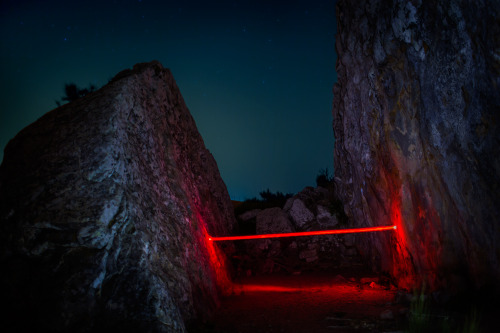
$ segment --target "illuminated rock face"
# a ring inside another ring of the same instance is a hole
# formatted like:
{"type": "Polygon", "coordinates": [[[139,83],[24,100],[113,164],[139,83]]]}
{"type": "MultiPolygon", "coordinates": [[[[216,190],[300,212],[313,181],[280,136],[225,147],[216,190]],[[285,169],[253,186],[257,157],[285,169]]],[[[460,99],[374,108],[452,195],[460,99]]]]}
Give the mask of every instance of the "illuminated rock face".
{"type": "Polygon", "coordinates": [[[212,312],[217,302],[217,290],[228,286],[223,256],[206,238],[207,234],[224,235],[230,233],[235,223],[230,200],[214,159],[205,146],[171,73],[157,62],[138,65],[119,74],[105,87],[81,99],[50,112],[20,132],[7,146],[3,163],[0,169],[0,223],[2,308],[8,309],[2,322],[14,324],[17,329],[77,331],[99,330],[149,332],[184,331],[187,321],[201,320],[212,312]]]}
{"type": "Polygon", "coordinates": [[[394,223],[399,227],[397,233],[378,233],[371,236],[372,240],[364,244],[366,254],[375,268],[390,272],[404,288],[425,283],[427,289],[445,288],[451,291],[460,291],[466,288],[498,288],[497,283],[500,279],[500,195],[500,132],[498,126],[500,122],[500,29],[498,1],[348,1],[340,0],[337,5],[338,33],[336,41],[338,82],[334,87],[335,177],[338,195],[342,198],[346,211],[356,226],[383,225],[394,223]]]}

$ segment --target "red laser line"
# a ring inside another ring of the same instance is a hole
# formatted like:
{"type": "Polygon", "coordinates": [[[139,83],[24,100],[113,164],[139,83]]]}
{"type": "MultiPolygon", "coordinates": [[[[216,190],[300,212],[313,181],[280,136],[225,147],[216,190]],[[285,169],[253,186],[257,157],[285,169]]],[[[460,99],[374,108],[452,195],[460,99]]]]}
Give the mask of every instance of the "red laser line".
{"type": "Polygon", "coordinates": [[[266,234],[256,235],[238,236],[216,237],[209,236],[208,239],[210,241],[218,241],[241,240],[273,238],[292,237],[305,236],[326,235],[337,234],[358,233],[380,231],[392,230],[396,230],[396,224],[391,226],[383,226],[363,228],[348,229],[326,230],[314,231],[300,232],[286,233],[266,234]]]}

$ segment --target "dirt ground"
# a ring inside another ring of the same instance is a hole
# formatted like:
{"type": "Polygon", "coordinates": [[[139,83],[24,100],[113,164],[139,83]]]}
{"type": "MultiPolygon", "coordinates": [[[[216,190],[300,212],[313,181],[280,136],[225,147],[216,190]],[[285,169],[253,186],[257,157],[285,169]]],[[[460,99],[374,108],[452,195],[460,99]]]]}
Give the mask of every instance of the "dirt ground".
{"type": "MultiPolygon", "coordinates": [[[[409,332],[409,317],[413,316],[411,298],[417,296],[397,290],[384,280],[366,271],[350,269],[341,271],[305,272],[293,275],[283,273],[279,274],[243,277],[236,280],[233,294],[222,298],[221,304],[212,322],[206,323],[191,332],[223,333],[286,332],[330,333],[371,332],[409,332]]],[[[413,327],[410,332],[499,332],[497,322],[500,317],[500,308],[498,303],[482,302],[471,303],[467,300],[449,302],[446,308],[438,307],[428,311],[424,322],[426,326],[413,327]],[[470,309],[477,309],[477,321],[471,323],[469,319],[470,309]]]]}
{"type": "Polygon", "coordinates": [[[379,331],[388,332],[402,330],[401,318],[407,312],[407,308],[394,302],[396,291],[381,285],[377,277],[364,275],[359,272],[345,272],[341,274],[337,272],[313,272],[290,275],[281,274],[245,277],[237,281],[234,294],[223,298],[221,306],[216,314],[215,320],[206,327],[206,332],[324,332],[374,332],[379,331]]]}

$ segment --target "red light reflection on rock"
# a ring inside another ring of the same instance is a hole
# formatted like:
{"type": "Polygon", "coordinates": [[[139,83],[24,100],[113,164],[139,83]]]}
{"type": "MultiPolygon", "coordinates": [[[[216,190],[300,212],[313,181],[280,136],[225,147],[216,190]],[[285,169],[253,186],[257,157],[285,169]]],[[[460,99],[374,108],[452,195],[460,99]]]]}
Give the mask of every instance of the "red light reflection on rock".
{"type": "Polygon", "coordinates": [[[397,279],[398,287],[410,290],[414,288],[417,284],[417,278],[411,255],[408,250],[408,246],[406,233],[406,229],[403,224],[401,208],[401,200],[398,198],[393,198],[391,206],[391,222],[397,227],[393,237],[392,246],[393,246],[392,251],[393,260],[392,269],[392,275],[397,279]]]}
{"type": "Polygon", "coordinates": [[[233,289],[233,284],[228,272],[227,265],[227,261],[226,256],[217,246],[214,242],[208,241],[209,236],[202,218],[198,216],[199,221],[201,221],[201,231],[203,239],[203,244],[205,244],[206,249],[208,253],[210,264],[214,272],[215,277],[217,286],[222,294],[230,294],[233,289]]]}

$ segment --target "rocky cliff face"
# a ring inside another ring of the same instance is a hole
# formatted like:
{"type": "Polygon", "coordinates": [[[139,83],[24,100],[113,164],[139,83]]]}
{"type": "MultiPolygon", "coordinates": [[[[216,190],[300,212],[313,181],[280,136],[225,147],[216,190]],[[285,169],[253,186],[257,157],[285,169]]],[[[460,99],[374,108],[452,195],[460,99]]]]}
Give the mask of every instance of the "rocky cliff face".
{"type": "Polygon", "coordinates": [[[209,315],[217,302],[217,291],[229,286],[223,254],[207,238],[207,234],[220,235],[230,234],[235,222],[230,200],[214,159],[205,146],[171,73],[157,62],[138,65],[119,74],[105,87],[81,99],[50,112],[20,132],[6,147],[4,161],[0,168],[0,249],[2,273],[1,281],[4,322],[12,324],[21,331],[25,329],[80,332],[106,329],[143,332],[184,331],[186,322],[209,315]]]}
{"type": "Polygon", "coordinates": [[[499,134],[500,98],[500,6],[498,1],[462,1],[458,0],[422,1],[385,0],[356,2],[339,0],[337,7],[338,35],[336,39],[338,83],[334,88],[335,176],[338,194],[344,200],[346,212],[357,226],[397,224],[398,232],[390,234],[376,233],[364,246],[364,253],[378,269],[387,270],[399,281],[400,286],[409,287],[425,283],[427,289],[446,288],[454,292],[468,287],[481,288],[489,286],[495,288],[500,278],[500,187],[500,138],[499,134]]]}

